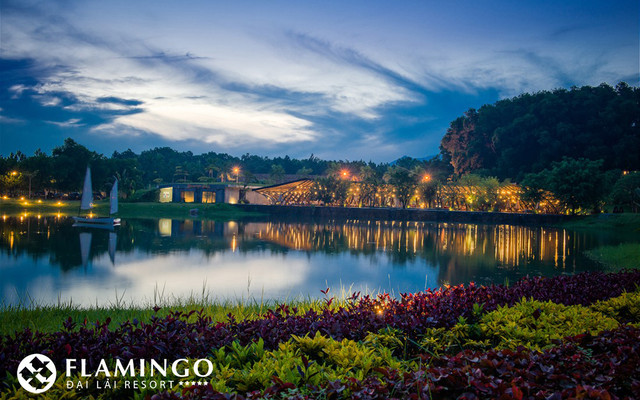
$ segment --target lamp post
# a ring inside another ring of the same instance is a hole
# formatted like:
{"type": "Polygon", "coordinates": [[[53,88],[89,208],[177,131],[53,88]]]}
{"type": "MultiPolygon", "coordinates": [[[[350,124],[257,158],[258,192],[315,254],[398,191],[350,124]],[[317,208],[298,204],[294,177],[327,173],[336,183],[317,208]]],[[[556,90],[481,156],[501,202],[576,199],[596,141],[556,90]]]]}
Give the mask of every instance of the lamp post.
{"type": "Polygon", "coordinates": [[[37,169],[36,171],[30,172],[24,172],[23,175],[27,176],[29,179],[29,194],[28,198],[31,199],[31,189],[32,177],[36,175],[38,173],[37,169]]]}
{"type": "Polygon", "coordinates": [[[233,171],[236,175],[236,183],[238,183],[239,175],[239,166],[238,168],[237,166],[233,168],[233,171]]]}

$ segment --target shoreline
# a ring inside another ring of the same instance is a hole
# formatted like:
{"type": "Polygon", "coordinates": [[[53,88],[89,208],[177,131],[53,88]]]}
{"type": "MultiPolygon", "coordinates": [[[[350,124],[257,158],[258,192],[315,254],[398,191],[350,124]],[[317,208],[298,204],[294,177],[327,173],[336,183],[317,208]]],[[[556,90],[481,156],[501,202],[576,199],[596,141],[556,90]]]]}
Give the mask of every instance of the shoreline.
{"type": "Polygon", "coordinates": [[[536,214],[492,212],[456,211],[433,209],[368,208],[317,206],[289,206],[269,205],[239,204],[233,206],[245,211],[286,218],[294,216],[296,218],[345,220],[352,219],[400,221],[473,223],[480,224],[538,225],[552,225],[579,220],[584,216],[552,214],[536,214]]]}

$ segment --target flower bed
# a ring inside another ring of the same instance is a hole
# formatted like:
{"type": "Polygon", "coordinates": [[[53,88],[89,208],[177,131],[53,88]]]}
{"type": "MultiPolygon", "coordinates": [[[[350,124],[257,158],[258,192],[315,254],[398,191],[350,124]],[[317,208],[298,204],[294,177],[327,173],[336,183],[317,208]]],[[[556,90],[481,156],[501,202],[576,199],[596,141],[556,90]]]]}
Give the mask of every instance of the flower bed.
{"type": "MultiPolygon", "coordinates": [[[[51,398],[80,396],[179,398],[229,398],[231,393],[238,398],[441,398],[501,398],[633,398],[640,388],[640,330],[633,326],[639,322],[640,296],[636,291],[640,282],[640,270],[612,274],[592,273],[550,278],[525,278],[510,286],[456,286],[401,296],[400,300],[383,295],[374,298],[353,296],[346,307],[333,308],[329,298],[325,309],[301,314],[285,304],[256,320],[213,323],[207,315],[178,313],[144,322],[131,321],[113,328],[108,321],[77,326],[68,320],[62,331],[44,334],[26,329],[9,336],[0,337],[0,373],[2,398],[23,393],[14,377],[18,364],[27,354],[40,353],[50,357],[60,372],[67,358],[86,359],[87,370],[94,371],[102,359],[127,361],[133,359],[208,359],[215,368],[204,385],[183,384],[171,390],[107,391],[67,390],[60,381],[46,394],[51,398]]],[[[172,377],[184,383],[195,381],[196,376],[172,377]]]]}

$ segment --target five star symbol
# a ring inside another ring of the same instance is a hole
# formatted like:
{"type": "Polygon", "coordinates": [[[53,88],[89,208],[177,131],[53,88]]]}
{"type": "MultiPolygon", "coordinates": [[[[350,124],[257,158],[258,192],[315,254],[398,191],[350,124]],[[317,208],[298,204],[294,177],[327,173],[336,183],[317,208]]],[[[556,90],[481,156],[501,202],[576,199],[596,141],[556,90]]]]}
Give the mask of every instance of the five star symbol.
{"type": "Polygon", "coordinates": [[[181,386],[186,386],[184,387],[193,386],[206,386],[207,384],[207,382],[199,381],[180,381],[179,384],[181,386]]]}

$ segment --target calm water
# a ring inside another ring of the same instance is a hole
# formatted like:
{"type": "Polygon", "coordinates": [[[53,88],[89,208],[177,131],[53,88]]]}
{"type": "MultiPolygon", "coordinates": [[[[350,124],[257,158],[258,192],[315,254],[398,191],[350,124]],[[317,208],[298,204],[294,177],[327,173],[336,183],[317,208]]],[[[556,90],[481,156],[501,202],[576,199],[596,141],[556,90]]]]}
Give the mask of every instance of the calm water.
{"type": "Polygon", "coordinates": [[[320,290],[330,286],[332,294],[340,294],[341,290],[370,292],[385,291],[395,293],[417,291],[447,283],[504,283],[506,279],[512,282],[525,275],[547,275],[570,274],[598,268],[581,254],[583,250],[604,244],[618,244],[626,239],[613,233],[578,233],[561,229],[499,225],[363,221],[294,223],[279,221],[226,222],[179,220],[127,220],[113,232],[76,229],[66,218],[6,217],[0,221],[0,299],[9,304],[36,302],[54,304],[60,301],[88,306],[151,301],[190,297],[201,298],[204,292],[213,299],[291,299],[299,296],[322,297],[320,290]]]}

